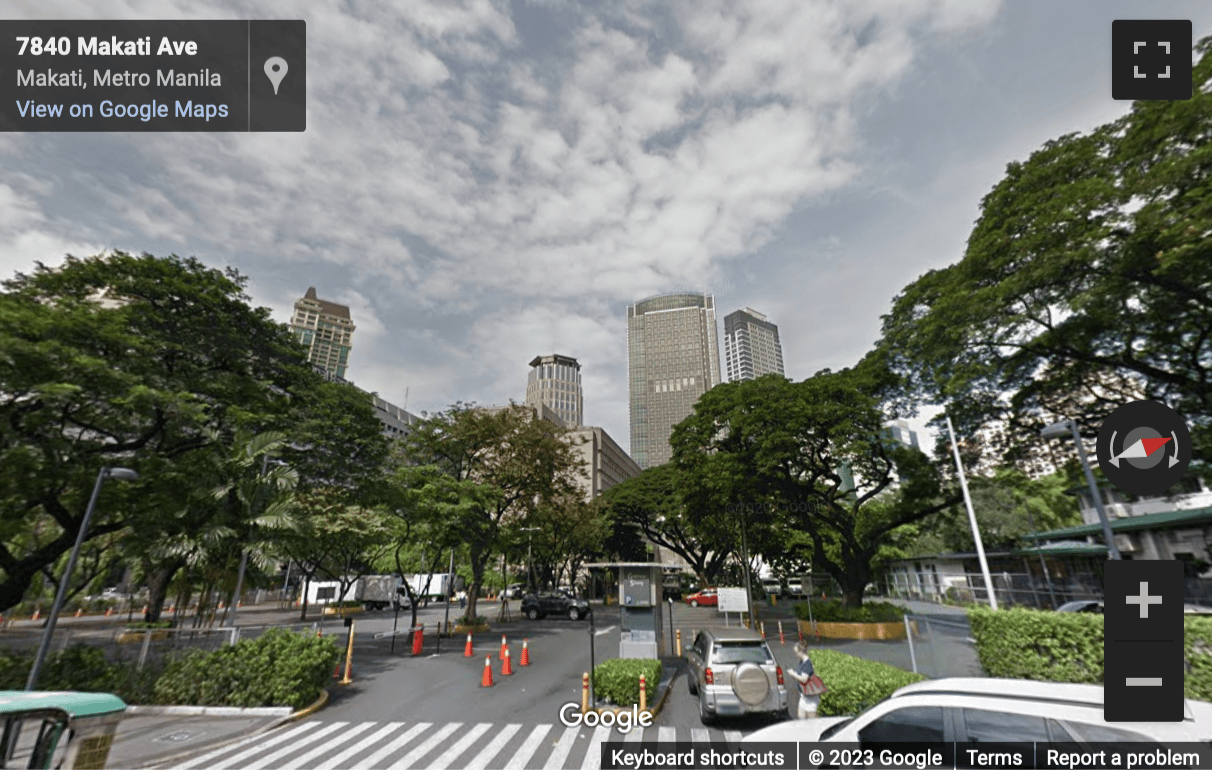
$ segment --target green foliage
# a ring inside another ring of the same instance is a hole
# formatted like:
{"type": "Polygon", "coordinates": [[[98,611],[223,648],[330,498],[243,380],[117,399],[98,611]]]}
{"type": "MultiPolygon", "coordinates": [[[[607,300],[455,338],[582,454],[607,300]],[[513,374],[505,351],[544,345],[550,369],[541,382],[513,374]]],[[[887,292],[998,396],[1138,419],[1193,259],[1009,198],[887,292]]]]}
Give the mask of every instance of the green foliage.
{"type": "Polygon", "coordinates": [[[593,675],[593,689],[596,697],[608,699],[614,705],[627,706],[639,703],[639,676],[645,675],[647,705],[650,709],[654,705],[658,686],[661,680],[662,666],[660,660],[644,659],[625,659],[618,658],[605,661],[597,666],[593,675]]]}
{"type": "Polygon", "coordinates": [[[914,682],[923,681],[926,677],[884,663],[865,660],[831,650],[818,649],[808,651],[815,671],[829,689],[822,697],[818,713],[822,716],[853,715],[888,697],[897,690],[914,682]]]}
{"type": "MultiPolygon", "coordinates": [[[[154,683],[160,672],[154,666],[148,665],[141,671],[136,670],[136,662],[110,662],[100,648],[83,645],[75,645],[49,654],[39,675],[38,686],[39,690],[62,690],[116,694],[129,704],[148,704],[153,702],[154,683]]],[[[34,651],[0,651],[0,690],[23,690],[34,660],[34,651]]]]}
{"type": "Polygon", "coordinates": [[[289,706],[297,710],[313,702],[329,681],[341,653],[332,638],[323,639],[282,629],[271,629],[256,639],[244,641],[213,652],[195,651],[171,662],[155,685],[156,702],[163,704],[249,707],[289,706]]]}
{"type": "MultiPolygon", "coordinates": [[[[869,603],[856,607],[845,605],[838,599],[825,602],[812,601],[811,606],[811,620],[822,622],[855,623],[902,622],[905,612],[902,607],[887,602],[869,603]]],[[[795,604],[794,612],[799,620],[810,621],[810,616],[808,602],[795,604]]]]}
{"type": "Polygon", "coordinates": [[[176,624],[176,621],[167,620],[165,621],[158,621],[152,622],[136,621],[126,623],[124,627],[129,630],[160,629],[174,628],[176,624]]]}

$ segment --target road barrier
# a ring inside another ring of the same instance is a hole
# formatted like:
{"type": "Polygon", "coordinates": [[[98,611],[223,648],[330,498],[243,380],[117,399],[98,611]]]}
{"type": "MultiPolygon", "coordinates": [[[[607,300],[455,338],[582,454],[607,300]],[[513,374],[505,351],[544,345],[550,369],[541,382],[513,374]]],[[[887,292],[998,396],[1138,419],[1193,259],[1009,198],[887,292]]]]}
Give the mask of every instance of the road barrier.
{"type": "Polygon", "coordinates": [[[778,629],[780,645],[785,645],[785,638],[784,631],[782,625],[781,620],[777,621],[778,625],[778,629]]]}
{"type": "Polygon", "coordinates": [[[682,632],[680,628],[676,630],[676,651],[677,657],[683,657],[682,646],[682,632]]]}
{"type": "Polygon", "coordinates": [[[507,649],[507,640],[505,635],[502,635],[500,652],[499,653],[499,659],[503,661],[505,657],[507,649]]]}
{"type": "Polygon", "coordinates": [[[644,674],[641,674],[639,678],[639,708],[641,712],[646,711],[647,709],[646,682],[646,678],[644,674]]]}
{"type": "MultiPolygon", "coordinates": [[[[469,632],[467,636],[465,647],[464,657],[471,657],[474,655],[473,648],[473,641],[472,634],[469,632]]],[[[524,662],[522,665],[526,665],[524,662]]]]}
{"type": "Polygon", "coordinates": [[[423,638],[424,626],[423,624],[419,624],[412,629],[412,655],[416,656],[422,654],[423,648],[423,638]]]}
{"type": "Polygon", "coordinates": [[[588,713],[589,709],[589,673],[583,673],[582,694],[582,714],[588,713]]]}

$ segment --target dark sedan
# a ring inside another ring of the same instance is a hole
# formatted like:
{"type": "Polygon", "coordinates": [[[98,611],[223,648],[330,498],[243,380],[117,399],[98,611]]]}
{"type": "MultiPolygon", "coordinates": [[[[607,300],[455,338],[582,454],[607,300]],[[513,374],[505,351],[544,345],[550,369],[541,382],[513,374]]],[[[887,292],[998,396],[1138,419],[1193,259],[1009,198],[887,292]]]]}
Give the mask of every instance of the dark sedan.
{"type": "Polygon", "coordinates": [[[529,593],[522,599],[521,612],[532,621],[551,615],[565,616],[573,620],[579,620],[587,616],[589,612],[589,605],[585,600],[577,598],[565,590],[558,590],[536,593],[529,593]]]}

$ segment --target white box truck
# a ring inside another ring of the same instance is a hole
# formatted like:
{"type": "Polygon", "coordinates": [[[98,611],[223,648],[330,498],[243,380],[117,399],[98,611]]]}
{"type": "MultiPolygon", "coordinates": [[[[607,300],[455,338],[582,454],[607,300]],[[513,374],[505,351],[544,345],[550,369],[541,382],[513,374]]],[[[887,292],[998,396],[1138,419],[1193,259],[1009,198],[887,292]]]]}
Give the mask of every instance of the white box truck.
{"type": "Polygon", "coordinates": [[[413,592],[419,599],[432,598],[443,598],[449,596],[452,583],[452,575],[448,573],[435,573],[431,574],[418,574],[408,575],[406,579],[413,592]]]}
{"type": "Polygon", "coordinates": [[[356,601],[362,602],[366,610],[381,610],[394,605],[400,598],[397,589],[404,583],[398,575],[372,575],[360,578],[357,583],[354,597],[356,601]]]}

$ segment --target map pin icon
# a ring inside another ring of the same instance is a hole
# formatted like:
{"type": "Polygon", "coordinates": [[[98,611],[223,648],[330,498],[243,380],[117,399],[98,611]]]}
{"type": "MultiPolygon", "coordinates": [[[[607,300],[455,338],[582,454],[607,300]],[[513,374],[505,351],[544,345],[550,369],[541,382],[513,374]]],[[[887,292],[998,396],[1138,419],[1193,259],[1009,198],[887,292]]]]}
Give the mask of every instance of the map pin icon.
{"type": "Polygon", "coordinates": [[[271,57],[265,63],[264,70],[274,87],[275,95],[277,95],[280,83],[288,72],[288,66],[285,60],[280,57],[271,57]]]}

